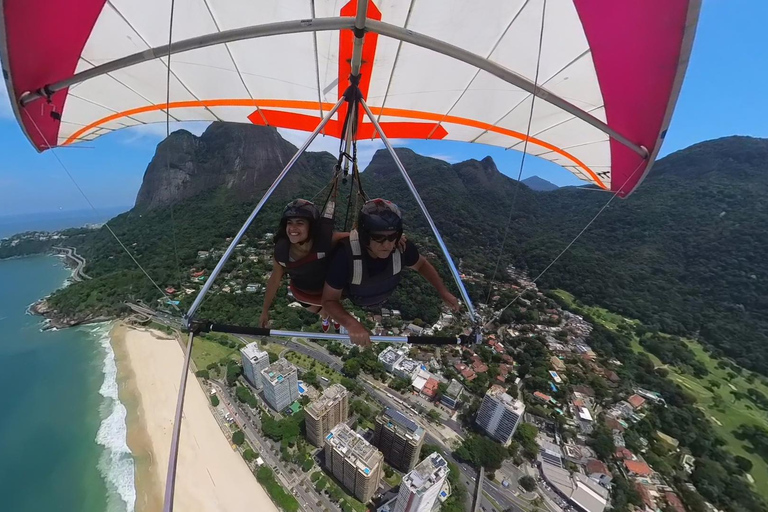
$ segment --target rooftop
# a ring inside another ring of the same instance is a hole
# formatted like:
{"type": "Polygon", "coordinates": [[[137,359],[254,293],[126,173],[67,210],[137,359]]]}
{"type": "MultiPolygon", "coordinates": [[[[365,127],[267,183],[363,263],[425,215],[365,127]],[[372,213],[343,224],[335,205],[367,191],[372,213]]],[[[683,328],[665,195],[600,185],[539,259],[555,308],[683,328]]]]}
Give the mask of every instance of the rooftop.
{"type": "Polygon", "coordinates": [[[649,476],[654,472],[647,463],[638,461],[628,460],[624,460],[624,463],[628,471],[637,475],[642,476],[649,476]]]}
{"type": "Polygon", "coordinates": [[[644,398],[636,394],[635,394],[631,396],[627,399],[627,400],[634,409],[638,409],[643,406],[645,402],[644,398]]]}
{"type": "Polygon", "coordinates": [[[446,396],[456,399],[461,392],[463,388],[460,382],[453,379],[447,388],[445,394],[446,396]]]}
{"type": "Polygon", "coordinates": [[[285,379],[292,373],[296,374],[296,367],[285,359],[281,358],[266,368],[261,372],[263,377],[273,384],[281,382],[285,379]]]}
{"type": "Polygon", "coordinates": [[[402,485],[408,486],[409,490],[416,492],[427,489],[443,478],[450,472],[446,460],[438,453],[433,453],[416,465],[402,480],[402,485]]]}
{"type": "Polygon", "coordinates": [[[520,415],[524,413],[525,408],[522,402],[510,396],[502,386],[494,384],[490,387],[486,393],[487,396],[490,396],[499,401],[508,409],[520,415]]]}
{"type": "Polygon", "coordinates": [[[305,412],[315,418],[318,418],[327,412],[332,407],[346,396],[348,393],[345,387],[340,384],[334,384],[325,389],[322,396],[308,404],[305,409],[305,412]]]}
{"type": "Polygon", "coordinates": [[[268,353],[262,350],[260,350],[257,343],[253,342],[240,349],[240,352],[247,358],[251,360],[260,358],[266,356],[268,357],[268,353]]]}
{"type": "Polygon", "coordinates": [[[359,434],[354,431],[345,423],[340,423],[334,427],[326,437],[326,444],[331,446],[344,454],[345,458],[360,468],[366,475],[370,473],[372,468],[379,464],[383,458],[382,453],[369,443],[359,434]]]}
{"type": "Polygon", "coordinates": [[[424,428],[408,418],[400,412],[387,406],[381,414],[388,426],[391,426],[398,430],[404,431],[408,435],[412,436],[418,440],[424,435],[424,428]]]}
{"type": "Polygon", "coordinates": [[[418,368],[420,364],[419,362],[406,357],[405,357],[396,364],[394,368],[398,369],[406,373],[410,373],[414,372],[418,368]]]}
{"type": "Polygon", "coordinates": [[[378,358],[383,364],[388,365],[394,365],[398,360],[402,358],[404,354],[400,352],[392,346],[389,346],[383,351],[379,354],[378,358]]]}

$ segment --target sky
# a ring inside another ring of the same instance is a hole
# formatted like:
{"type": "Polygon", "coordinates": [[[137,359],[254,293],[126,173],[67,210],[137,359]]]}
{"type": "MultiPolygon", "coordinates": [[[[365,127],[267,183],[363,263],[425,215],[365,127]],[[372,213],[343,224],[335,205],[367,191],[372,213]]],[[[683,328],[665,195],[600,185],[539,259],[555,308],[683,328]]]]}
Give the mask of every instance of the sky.
{"type": "MultiPolygon", "coordinates": [[[[765,85],[768,80],[768,68],[766,64],[768,3],[756,0],[704,0],[693,50],[686,77],[666,139],[661,151],[661,156],[702,141],[735,134],[768,138],[768,96],[765,85]]],[[[90,202],[98,210],[132,206],[145,170],[165,132],[165,125],[147,125],[119,131],[90,142],[38,154],[26,139],[14,119],[4,86],[0,80],[0,216],[21,215],[43,212],[63,212],[91,208],[90,202]],[[57,160],[57,155],[88,199],[84,198],[57,160]]],[[[455,163],[472,158],[481,159],[489,155],[494,159],[500,171],[514,178],[518,176],[521,153],[483,145],[441,141],[395,141],[396,145],[409,147],[418,153],[455,163]]],[[[584,184],[570,173],[551,163],[529,156],[525,162],[522,177],[537,175],[560,186],[584,184]]],[[[358,144],[359,158],[362,168],[383,144],[379,141],[365,141],[358,144]]],[[[335,152],[339,146],[337,139],[319,137],[309,149],[335,152]]],[[[282,130],[283,136],[296,145],[303,143],[307,133],[282,130]]],[[[204,132],[207,123],[186,123],[183,127],[196,134],[204,132]]],[[[182,126],[172,123],[171,130],[182,126]]]]}

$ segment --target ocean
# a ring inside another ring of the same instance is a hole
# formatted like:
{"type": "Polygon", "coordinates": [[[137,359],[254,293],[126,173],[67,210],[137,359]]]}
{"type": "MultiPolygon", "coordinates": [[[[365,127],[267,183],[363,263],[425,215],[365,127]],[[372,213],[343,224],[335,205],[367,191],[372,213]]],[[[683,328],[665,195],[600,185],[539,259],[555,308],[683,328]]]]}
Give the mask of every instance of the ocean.
{"type": "Polygon", "coordinates": [[[33,256],[0,261],[0,510],[19,512],[33,511],[82,512],[133,512],[136,495],[134,484],[134,462],[126,442],[126,409],[118,400],[115,362],[109,339],[109,324],[92,325],[69,329],[41,332],[41,318],[25,312],[31,303],[62,286],[71,273],[59,258],[51,256],[33,256]]]}
{"type": "Polygon", "coordinates": [[[119,214],[129,210],[130,206],[100,208],[96,212],[91,209],[83,210],[73,210],[17,215],[0,215],[0,238],[7,237],[17,233],[28,231],[49,231],[92,224],[102,223],[119,214]]]}

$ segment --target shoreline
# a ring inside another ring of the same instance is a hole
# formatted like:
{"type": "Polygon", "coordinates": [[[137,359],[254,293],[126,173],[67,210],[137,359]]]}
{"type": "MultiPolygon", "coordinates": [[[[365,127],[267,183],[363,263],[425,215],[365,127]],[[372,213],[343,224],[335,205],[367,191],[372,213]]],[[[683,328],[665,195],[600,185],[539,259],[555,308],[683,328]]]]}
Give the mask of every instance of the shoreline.
{"type": "Polygon", "coordinates": [[[128,327],[117,320],[110,331],[110,342],[114,351],[117,370],[118,396],[126,408],[127,443],[133,455],[135,471],[135,489],[136,493],[135,512],[152,512],[162,509],[162,490],[157,472],[153,466],[156,457],[154,453],[152,444],[147,432],[147,426],[144,420],[145,413],[141,402],[139,390],[136,383],[136,376],[127,360],[129,356],[125,344],[125,337],[128,327]]]}
{"type": "MultiPolygon", "coordinates": [[[[156,331],[134,328],[117,321],[113,326],[111,339],[118,371],[119,395],[127,410],[128,445],[133,453],[135,464],[136,512],[152,512],[161,510],[164,491],[179,379],[184,358],[183,350],[177,339],[156,331]]],[[[213,415],[208,397],[195,376],[190,373],[185,396],[184,414],[179,447],[174,509],[187,511],[246,512],[277,512],[278,510],[238,452],[232,448],[213,415]]]]}

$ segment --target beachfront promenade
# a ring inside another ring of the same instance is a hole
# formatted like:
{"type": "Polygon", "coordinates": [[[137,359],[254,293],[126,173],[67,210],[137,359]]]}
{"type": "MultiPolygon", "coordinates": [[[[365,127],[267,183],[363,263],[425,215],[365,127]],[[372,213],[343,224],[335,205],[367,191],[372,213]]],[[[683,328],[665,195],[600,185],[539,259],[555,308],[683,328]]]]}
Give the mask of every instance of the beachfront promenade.
{"type": "Polygon", "coordinates": [[[76,266],[75,267],[72,277],[73,280],[78,282],[84,280],[88,280],[92,278],[85,274],[83,270],[86,264],[86,260],[76,253],[76,248],[70,247],[54,246],[52,249],[57,252],[63,254],[68,261],[76,266]]]}

